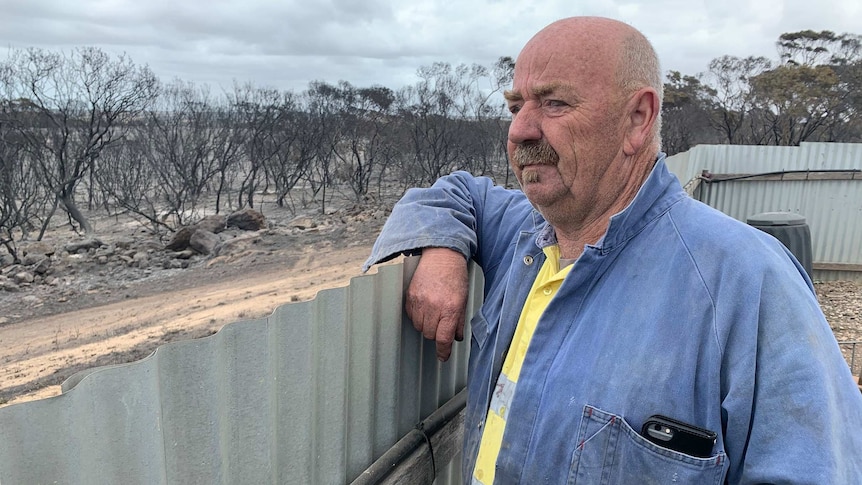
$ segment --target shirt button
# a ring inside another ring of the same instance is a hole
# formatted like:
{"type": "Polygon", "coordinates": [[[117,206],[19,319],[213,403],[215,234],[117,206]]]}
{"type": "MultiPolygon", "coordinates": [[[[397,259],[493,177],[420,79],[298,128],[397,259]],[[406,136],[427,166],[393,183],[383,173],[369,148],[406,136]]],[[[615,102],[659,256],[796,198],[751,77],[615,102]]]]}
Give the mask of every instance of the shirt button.
{"type": "Polygon", "coordinates": [[[554,291],[550,288],[547,288],[547,287],[543,289],[544,296],[545,295],[549,295],[554,291]]]}
{"type": "Polygon", "coordinates": [[[525,256],[523,260],[525,265],[532,265],[533,261],[533,257],[528,255],[526,256],[525,256]]]}

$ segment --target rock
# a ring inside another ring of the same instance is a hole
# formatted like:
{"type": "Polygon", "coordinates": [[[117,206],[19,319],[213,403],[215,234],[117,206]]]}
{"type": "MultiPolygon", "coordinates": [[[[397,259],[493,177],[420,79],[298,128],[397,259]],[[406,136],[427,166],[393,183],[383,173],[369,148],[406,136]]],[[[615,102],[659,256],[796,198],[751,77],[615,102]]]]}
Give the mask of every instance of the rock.
{"type": "Polygon", "coordinates": [[[34,282],[35,276],[31,273],[26,271],[22,271],[17,273],[13,276],[13,280],[19,285],[24,284],[29,284],[34,282]]]}
{"type": "Polygon", "coordinates": [[[121,249],[129,249],[135,242],[134,238],[126,237],[119,237],[114,242],[114,246],[121,249]]]}
{"type": "Polygon", "coordinates": [[[99,265],[106,265],[108,262],[108,257],[104,255],[100,255],[102,256],[97,256],[97,258],[96,260],[99,265]]]}
{"type": "Polygon", "coordinates": [[[29,306],[34,306],[39,305],[43,302],[42,301],[39,297],[32,295],[29,295],[25,296],[21,299],[22,303],[23,303],[29,306]]]}
{"type": "Polygon", "coordinates": [[[138,242],[138,246],[139,250],[145,250],[149,253],[159,252],[165,249],[163,245],[157,241],[148,239],[146,240],[138,242]]]}
{"type": "Polygon", "coordinates": [[[2,268],[14,264],[14,257],[10,254],[0,254],[0,268],[2,268]]]}
{"type": "Polygon", "coordinates": [[[219,214],[205,217],[194,225],[195,229],[204,230],[216,234],[217,234],[225,230],[227,222],[227,218],[223,215],[217,215],[219,214]]]}
{"type": "Polygon", "coordinates": [[[34,265],[46,259],[47,259],[46,255],[39,253],[27,253],[21,260],[21,264],[28,266],[34,265]]]}
{"type": "Polygon", "coordinates": [[[43,241],[35,241],[37,242],[30,243],[26,245],[22,245],[21,252],[24,256],[31,255],[52,256],[55,252],[55,247],[51,244],[47,242],[43,241]]]}
{"type": "Polygon", "coordinates": [[[189,243],[190,247],[200,253],[206,255],[211,254],[216,246],[220,242],[220,238],[215,234],[211,232],[199,229],[198,228],[191,236],[189,243]]]}
{"type": "Polygon", "coordinates": [[[288,223],[288,227],[301,229],[305,230],[317,227],[316,223],[311,217],[305,216],[298,216],[292,220],[288,223]]]}
{"type": "Polygon", "coordinates": [[[134,254],[132,260],[135,267],[143,269],[149,267],[149,258],[147,252],[138,252],[134,254]]]}
{"type": "Polygon", "coordinates": [[[88,251],[92,249],[96,249],[102,246],[104,244],[97,238],[89,238],[84,240],[76,242],[71,243],[64,245],[64,250],[71,254],[75,254],[81,251],[88,251]]]}
{"type": "Polygon", "coordinates": [[[18,291],[18,285],[13,281],[6,277],[7,276],[0,275],[0,290],[12,292],[13,291],[18,291]]]}
{"type": "Polygon", "coordinates": [[[19,286],[13,281],[7,280],[3,281],[0,281],[0,289],[7,292],[16,292],[20,290],[19,286]]]}
{"type": "Polygon", "coordinates": [[[21,265],[14,264],[9,266],[8,266],[0,270],[0,274],[5,275],[10,275],[15,272],[21,269],[21,265]]]}
{"type": "Polygon", "coordinates": [[[189,241],[195,229],[191,227],[184,227],[177,231],[172,239],[165,247],[165,249],[176,251],[181,251],[187,249],[189,246],[189,241]]]}
{"type": "Polygon", "coordinates": [[[264,216],[259,212],[253,209],[244,209],[230,214],[227,219],[227,227],[236,227],[243,230],[254,231],[260,230],[266,228],[266,221],[264,216]]]}
{"type": "Polygon", "coordinates": [[[173,257],[177,259],[189,259],[195,255],[197,253],[193,250],[191,249],[187,249],[182,251],[176,252],[174,253],[173,257]]]}
{"type": "Polygon", "coordinates": [[[213,255],[220,256],[234,254],[247,251],[249,247],[259,243],[261,240],[260,234],[249,234],[247,235],[241,235],[237,237],[223,241],[213,250],[213,255]]]}
{"type": "Polygon", "coordinates": [[[42,260],[37,263],[33,269],[34,272],[39,275],[43,275],[47,274],[50,269],[51,265],[51,259],[45,256],[42,260]]]}
{"type": "Polygon", "coordinates": [[[116,252],[116,246],[112,244],[107,246],[96,251],[95,256],[98,258],[103,257],[109,257],[113,256],[116,252]]]}

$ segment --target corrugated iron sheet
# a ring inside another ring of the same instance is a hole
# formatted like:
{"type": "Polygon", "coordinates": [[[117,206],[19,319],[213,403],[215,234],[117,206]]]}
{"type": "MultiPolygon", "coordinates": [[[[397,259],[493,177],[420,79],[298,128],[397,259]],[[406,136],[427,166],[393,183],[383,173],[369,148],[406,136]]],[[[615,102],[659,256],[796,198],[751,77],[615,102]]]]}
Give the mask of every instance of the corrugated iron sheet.
{"type": "MultiPolygon", "coordinates": [[[[424,341],[402,314],[402,293],[415,262],[402,264],[385,266],[376,274],[354,278],[348,287],[322,291],[313,301],[282,305],[269,317],[230,324],[211,337],[162,345],[148,358],[129,364],[91,369],[69,379],[60,396],[0,408],[0,484],[55,484],[333,484],[350,482],[403,435],[465,386],[469,345],[458,342],[448,363],[437,362],[433,343],[424,341]]],[[[473,294],[481,297],[481,275],[473,271],[473,294]]],[[[480,301],[472,300],[468,315],[479,308],[480,301]]]]}
{"type": "MultiPolygon", "coordinates": [[[[728,181],[700,185],[699,199],[711,206],[743,222],[750,216],[758,213],[779,211],[796,213],[804,216],[811,232],[813,262],[818,263],[862,264],[862,180],[809,180],[805,181],[728,181]]],[[[668,159],[668,167],[684,183],[701,174],[704,169],[715,174],[765,173],[786,170],[821,170],[862,169],[862,144],[834,143],[804,143],[798,147],[749,146],[731,145],[702,145],[668,159]]],[[[862,278],[859,272],[815,270],[815,279],[825,280],[862,278]]]]}
{"type": "Polygon", "coordinates": [[[719,145],[699,145],[686,152],[668,157],[667,162],[669,169],[678,176],[683,183],[700,174],[704,169],[714,173],[757,173],[784,170],[819,170],[842,169],[862,169],[862,144],[850,143],[819,143],[802,143],[799,147],[787,146],[719,145]]]}

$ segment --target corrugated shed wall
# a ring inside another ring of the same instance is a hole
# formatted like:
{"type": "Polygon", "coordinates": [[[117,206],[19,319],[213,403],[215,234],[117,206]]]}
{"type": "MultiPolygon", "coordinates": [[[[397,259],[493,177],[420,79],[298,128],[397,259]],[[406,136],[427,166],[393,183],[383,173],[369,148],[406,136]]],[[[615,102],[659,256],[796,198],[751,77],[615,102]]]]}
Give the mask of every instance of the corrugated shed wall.
{"type": "MultiPolygon", "coordinates": [[[[750,216],[758,213],[780,211],[793,212],[804,216],[811,231],[813,262],[820,263],[862,264],[862,180],[802,180],[796,181],[727,181],[711,184],[701,183],[698,199],[743,222],[750,216]]],[[[714,174],[764,173],[786,170],[862,170],[862,144],[832,143],[804,143],[798,147],[745,146],[737,145],[702,145],[668,159],[668,166],[684,184],[706,170],[714,174]]],[[[815,279],[825,280],[862,278],[859,272],[815,270],[815,279]]]]}
{"type": "MultiPolygon", "coordinates": [[[[333,484],[350,482],[387,449],[465,385],[469,343],[458,343],[449,362],[442,364],[436,360],[433,342],[423,341],[402,315],[402,292],[416,262],[385,266],[376,274],[354,278],[349,287],[324,290],[312,301],[282,305],[270,317],[230,324],[209,338],[165,344],[147,358],[131,364],[91,369],[69,379],[61,396],[0,408],[0,481],[3,485],[30,484],[333,484]]],[[[473,295],[481,295],[481,276],[473,270],[473,295]]],[[[477,309],[480,301],[471,301],[468,315],[477,309]]]]}

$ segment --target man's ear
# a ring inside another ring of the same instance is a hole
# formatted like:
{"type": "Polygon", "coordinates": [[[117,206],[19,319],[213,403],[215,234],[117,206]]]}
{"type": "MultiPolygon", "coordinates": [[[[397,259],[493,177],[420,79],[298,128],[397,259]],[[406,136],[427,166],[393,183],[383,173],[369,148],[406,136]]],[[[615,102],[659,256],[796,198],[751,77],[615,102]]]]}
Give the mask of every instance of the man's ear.
{"type": "Polygon", "coordinates": [[[629,100],[626,106],[626,130],[623,148],[625,155],[632,156],[639,152],[644,146],[652,141],[653,131],[661,108],[657,92],[652,87],[645,87],[637,91],[629,100]]]}

